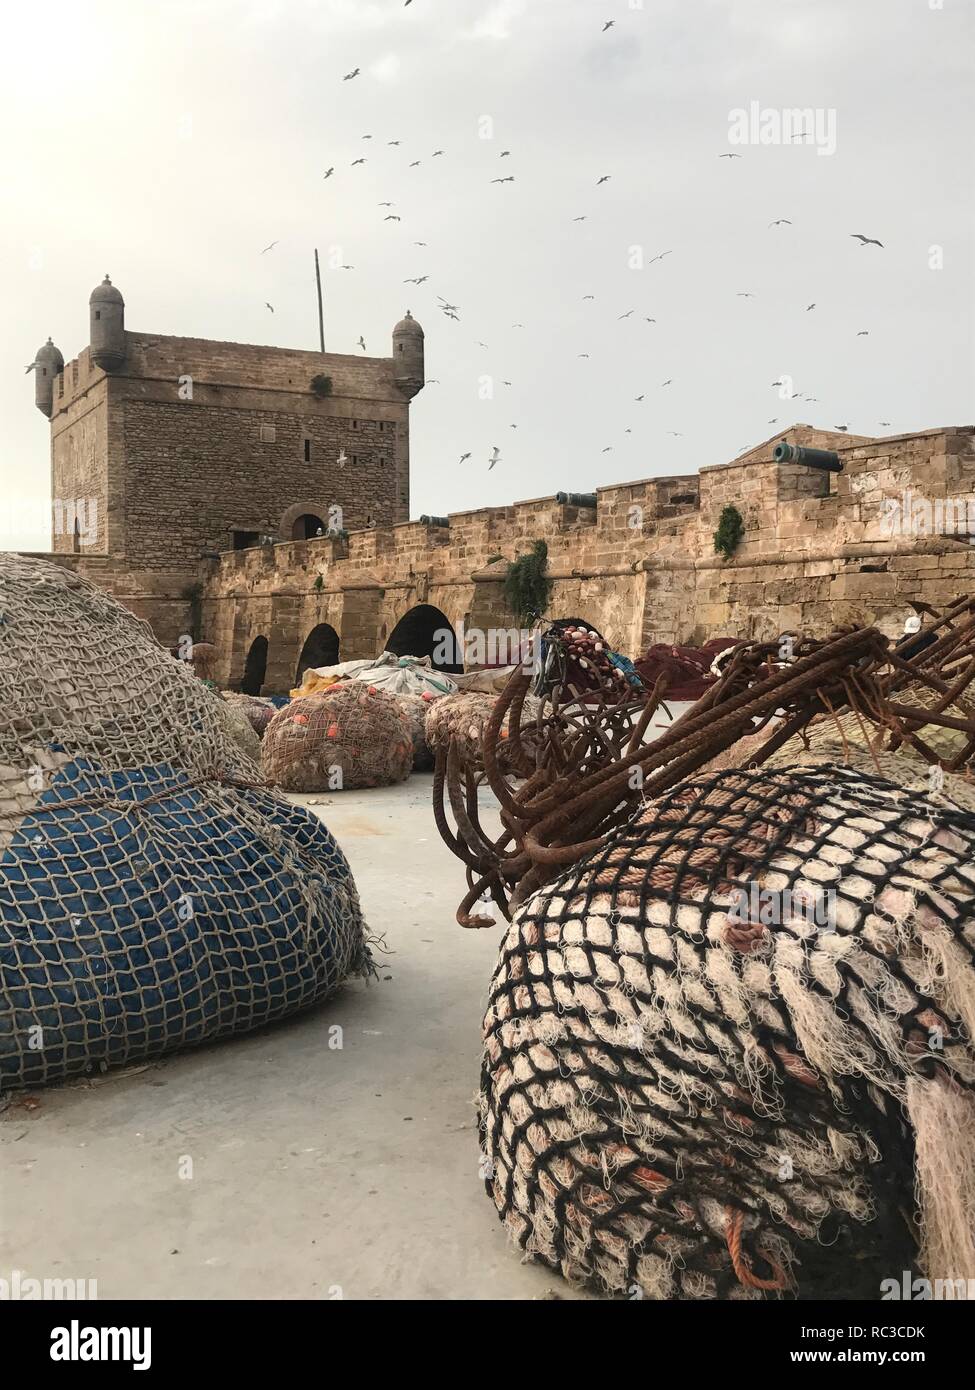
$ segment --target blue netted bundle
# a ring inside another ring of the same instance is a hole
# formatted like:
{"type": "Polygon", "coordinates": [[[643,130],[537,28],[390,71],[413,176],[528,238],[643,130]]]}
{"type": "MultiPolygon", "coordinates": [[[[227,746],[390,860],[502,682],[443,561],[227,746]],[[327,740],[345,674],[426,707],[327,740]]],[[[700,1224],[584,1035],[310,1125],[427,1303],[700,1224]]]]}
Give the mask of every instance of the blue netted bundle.
{"type": "Polygon", "coordinates": [[[265,787],[257,764],[228,722],[231,711],[192,671],[159,646],[148,628],[111,597],[51,562],[0,554],[0,1088],[40,1085],[91,1069],[128,1063],[263,1025],[320,1000],[352,974],[369,972],[371,963],[356,887],[343,854],[320,820],[265,787]]]}

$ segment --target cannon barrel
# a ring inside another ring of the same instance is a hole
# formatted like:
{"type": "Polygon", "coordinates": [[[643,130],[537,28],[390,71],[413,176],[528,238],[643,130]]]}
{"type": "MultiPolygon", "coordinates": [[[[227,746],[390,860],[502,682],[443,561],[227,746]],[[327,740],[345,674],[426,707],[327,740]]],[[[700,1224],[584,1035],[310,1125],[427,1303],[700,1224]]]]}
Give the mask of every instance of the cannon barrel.
{"type": "Polygon", "coordinates": [[[788,462],[801,464],[837,474],[843,470],[843,464],[837,452],[794,445],[781,441],[775,447],[773,455],[774,461],[778,463],[788,462]]]}
{"type": "Polygon", "coordinates": [[[449,527],[449,518],[445,516],[441,516],[422,514],[420,517],[420,523],[423,524],[441,527],[449,527]]]}
{"type": "Polygon", "coordinates": [[[559,491],[556,495],[557,504],[589,508],[595,508],[597,504],[596,493],[580,493],[559,491]]]}

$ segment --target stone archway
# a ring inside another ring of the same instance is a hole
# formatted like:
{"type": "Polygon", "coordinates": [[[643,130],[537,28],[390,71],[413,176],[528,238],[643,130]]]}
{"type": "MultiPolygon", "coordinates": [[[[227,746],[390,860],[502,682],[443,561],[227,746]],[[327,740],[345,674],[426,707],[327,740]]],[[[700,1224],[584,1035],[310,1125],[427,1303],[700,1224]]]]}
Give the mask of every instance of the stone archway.
{"type": "Polygon", "coordinates": [[[248,652],[240,684],[240,688],[243,693],[251,695],[260,695],[266,676],[268,653],[268,639],[261,635],[254,639],[248,652]]]}
{"type": "Polygon", "coordinates": [[[463,673],[463,657],[448,618],[440,609],[428,604],[419,604],[408,611],[399,621],[385,642],[385,649],[399,656],[431,656],[435,668],[448,672],[463,673]]]}
{"type": "Polygon", "coordinates": [[[330,666],[338,664],[340,640],[337,631],[329,623],[319,623],[309,633],[302,647],[295,674],[295,684],[300,685],[304,670],[330,666]]]}
{"type": "MultiPolygon", "coordinates": [[[[278,524],[278,536],[280,541],[301,540],[309,537],[295,534],[296,525],[300,522],[305,522],[305,518],[314,518],[315,528],[320,524],[324,532],[328,527],[329,504],[320,499],[297,502],[288,508],[282,515],[278,524]]],[[[314,527],[310,534],[314,535],[314,527]]]]}

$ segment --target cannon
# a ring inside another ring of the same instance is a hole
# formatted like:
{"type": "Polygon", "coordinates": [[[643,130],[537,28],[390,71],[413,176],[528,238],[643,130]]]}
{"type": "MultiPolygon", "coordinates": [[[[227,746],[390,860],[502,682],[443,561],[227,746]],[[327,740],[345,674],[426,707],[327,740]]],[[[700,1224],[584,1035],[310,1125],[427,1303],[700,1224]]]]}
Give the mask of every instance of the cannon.
{"type": "Polygon", "coordinates": [[[559,491],[556,495],[556,503],[563,505],[588,508],[597,508],[596,493],[580,493],[559,491]]]}
{"type": "Polygon", "coordinates": [[[824,450],[789,444],[783,441],[776,445],[773,454],[774,461],[778,463],[796,463],[834,473],[841,472],[844,468],[837,452],[830,450],[824,450]]]}

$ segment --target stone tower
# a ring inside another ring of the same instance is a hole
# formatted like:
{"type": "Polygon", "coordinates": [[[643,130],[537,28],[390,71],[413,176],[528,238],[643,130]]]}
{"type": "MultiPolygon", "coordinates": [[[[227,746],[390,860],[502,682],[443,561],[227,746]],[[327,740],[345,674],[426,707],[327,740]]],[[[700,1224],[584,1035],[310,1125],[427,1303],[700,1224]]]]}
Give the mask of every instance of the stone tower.
{"type": "Polygon", "coordinates": [[[393,346],[394,377],[397,385],[405,396],[411,398],[425,385],[424,350],[424,331],[408,309],[405,317],[394,326],[392,338],[393,346]]]}
{"type": "Polygon", "coordinates": [[[37,351],[34,364],[35,376],[35,403],[38,409],[49,418],[52,413],[55,378],[60,375],[64,367],[64,358],[49,336],[46,344],[37,351]]]}
{"type": "Polygon", "coordinates": [[[93,290],[90,296],[90,349],[91,357],[96,366],[107,372],[117,370],[123,365],[126,355],[126,345],[124,323],[124,299],[120,292],[111,282],[107,273],[104,281],[93,290]]]}

